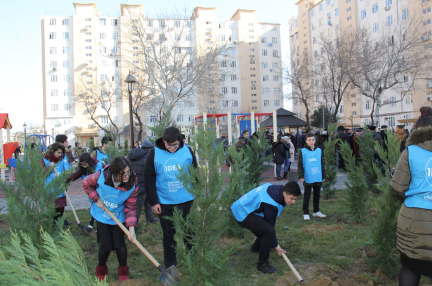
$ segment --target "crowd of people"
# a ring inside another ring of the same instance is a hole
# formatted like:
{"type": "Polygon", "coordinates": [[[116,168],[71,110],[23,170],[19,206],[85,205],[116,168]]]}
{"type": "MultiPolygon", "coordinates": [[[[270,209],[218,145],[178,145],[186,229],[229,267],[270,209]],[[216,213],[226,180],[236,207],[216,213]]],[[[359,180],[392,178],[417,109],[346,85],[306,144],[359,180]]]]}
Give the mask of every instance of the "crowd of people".
{"type": "MultiPolygon", "coordinates": [[[[184,168],[197,168],[198,164],[194,151],[186,143],[185,137],[176,127],[169,127],[164,130],[162,137],[156,140],[155,145],[149,140],[139,141],[126,157],[120,156],[113,158],[109,164],[105,164],[107,141],[89,155],[78,143],[72,150],[66,135],[58,135],[40,163],[47,171],[47,184],[54,176],[71,168],[69,151],[78,156],[78,166],[65,182],[81,179],[83,188],[91,203],[89,228],[97,227],[98,261],[96,276],[103,281],[108,273],[106,262],[111,252],[115,250],[119,264],[117,272],[120,281],[129,279],[125,234],[112,218],[105,213],[104,208],[110,210],[129,230],[128,239],[134,240],[139,224],[140,215],[144,208],[146,223],[160,223],[163,234],[162,243],[165,268],[177,265],[175,227],[171,219],[174,209],[178,207],[185,219],[194,205],[194,196],[190,194],[177,177],[178,171],[177,166],[184,168]],[[54,166],[55,172],[48,172],[54,166]]],[[[432,108],[422,108],[422,114],[410,134],[401,126],[397,126],[395,133],[401,143],[401,156],[395,170],[391,184],[395,196],[403,202],[397,224],[397,247],[401,254],[400,285],[418,285],[421,275],[432,277],[432,178],[432,108]]],[[[286,252],[279,244],[276,236],[275,225],[285,206],[293,205],[301,195],[300,187],[296,181],[289,181],[284,185],[273,185],[269,183],[254,188],[241,197],[232,205],[231,210],[240,227],[248,229],[255,234],[256,238],[249,251],[258,253],[257,270],[266,273],[277,273],[277,269],[269,264],[269,255],[272,248],[280,255],[286,252]]],[[[295,157],[298,153],[297,169],[299,182],[304,185],[303,220],[310,220],[309,203],[313,191],[313,217],[326,218],[320,211],[320,197],[321,185],[326,179],[323,154],[324,142],[330,138],[327,130],[314,134],[310,130],[306,132],[278,134],[275,143],[270,132],[266,132],[263,139],[272,144],[266,154],[273,154],[278,179],[286,178],[295,157]]],[[[353,131],[340,126],[335,137],[349,144],[355,156],[360,159],[362,152],[359,142],[366,132],[372,132],[372,138],[386,148],[387,126],[383,125],[378,129],[370,124],[365,131],[360,127],[353,131]]],[[[234,146],[239,152],[251,144],[248,131],[244,130],[234,146]]],[[[60,195],[55,201],[56,209],[55,222],[63,215],[66,202],[64,195],[60,195]]],[[[345,170],[344,161],[339,158],[339,169],[345,170]]],[[[185,247],[190,250],[193,246],[185,239],[185,247]]],[[[225,145],[226,134],[222,136],[225,145]]],[[[72,223],[64,221],[66,226],[72,223]]],[[[336,148],[340,151],[340,143],[336,148]]]]}

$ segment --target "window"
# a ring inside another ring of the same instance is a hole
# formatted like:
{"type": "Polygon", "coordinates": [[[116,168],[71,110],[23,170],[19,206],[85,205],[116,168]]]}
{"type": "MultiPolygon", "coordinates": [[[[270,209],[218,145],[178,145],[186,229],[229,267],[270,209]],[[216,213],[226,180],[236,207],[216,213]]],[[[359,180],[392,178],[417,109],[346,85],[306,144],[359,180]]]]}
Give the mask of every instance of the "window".
{"type": "Polygon", "coordinates": [[[90,46],[86,46],[85,49],[87,49],[91,50],[93,48],[90,46]]]}
{"type": "Polygon", "coordinates": [[[424,26],[431,24],[431,19],[429,19],[425,21],[423,23],[424,26]]]}
{"type": "Polygon", "coordinates": [[[64,75],[63,77],[63,81],[66,82],[70,82],[70,75],[64,75]]]}
{"type": "Polygon", "coordinates": [[[221,67],[227,67],[227,61],[221,61],[221,67]]]}
{"type": "Polygon", "coordinates": [[[62,25],[69,25],[69,19],[65,18],[62,20],[62,25]]]}
{"type": "Polygon", "coordinates": [[[180,21],[176,20],[175,22],[174,20],[174,27],[178,27],[176,28],[180,27],[180,21]]]}
{"type": "Polygon", "coordinates": [[[343,107],[344,106],[340,106],[339,111],[339,113],[343,113],[344,112],[343,107]]]}
{"type": "Polygon", "coordinates": [[[262,56],[267,56],[267,50],[263,49],[262,52],[262,56]]]}
{"type": "Polygon", "coordinates": [[[69,104],[64,104],[64,111],[67,111],[71,110],[71,105],[69,104]]]}
{"type": "Polygon", "coordinates": [[[266,37],[261,37],[261,43],[267,43],[267,41],[266,37]]]}
{"type": "Polygon", "coordinates": [[[51,82],[57,82],[57,75],[51,75],[51,82]]]}
{"type": "Polygon", "coordinates": [[[262,88],[262,94],[269,94],[269,88],[262,88]]]}
{"type": "Polygon", "coordinates": [[[347,7],[347,12],[350,12],[351,11],[351,7],[349,7],[348,9],[347,7]]]}
{"type": "Polygon", "coordinates": [[[85,35],[91,35],[91,32],[86,32],[85,35]]]}
{"type": "Polygon", "coordinates": [[[392,5],[392,0],[386,0],[386,7],[388,7],[392,5]]]}
{"type": "Polygon", "coordinates": [[[258,109],[255,105],[254,107],[253,105],[252,110],[257,110],[258,109]]]}
{"type": "Polygon", "coordinates": [[[117,26],[117,19],[111,19],[111,25],[113,26],[117,26]]]}
{"type": "Polygon", "coordinates": [[[352,16],[348,16],[350,17],[347,17],[347,21],[351,20],[352,18],[352,16]]]}
{"type": "Polygon", "coordinates": [[[335,11],[335,16],[338,16],[339,14],[338,8],[336,8],[335,11]]]}
{"type": "Polygon", "coordinates": [[[378,4],[376,3],[377,4],[373,4],[372,7],[372,14],[374,14],[378,12],[378,4]]]}
{"type": "Polygon", "coordinates": [[[372,106],[372,101],[371,100],[367,100],[366,103],[366,107],[365,105],[366,110],[370,110],[372,106]]]}
{"type": "Polygon", "coordinates": [[[274,100],[274,106],[280,106],[280,100],[274,100]]]}
{"type": "Polygon", "coordinates": [[[408,18],[408,8],[404,8],[402,12],[402,20],[407,20],[408,18]]]}
{"type": "Polygon", "coordinates": [[[386,17],[386,24],[387,26],[391,26],[393,24],[392,15],[390,15],[386,17]]]}
{"type": "Polygon", "coordinates": [[[315,9],[312,9],[311,13],[311,17],[313,17],[315,14],[315,9]]]}
{"type": "Polygon", "coordinates": [[[161,33],[163,34],[159,34],[159,41],[162,42],[166,41],[166,39],[165,34],[161,33]]]}
{"type": "Polygon", "coordinates": [[[179,122],[183,122],[183,115],[177,115],[177,120],[175,121],[179,122]]]}
{"type": "Polygon", "coordinates": [[[319,11],[322,11],[323,10],[323,6],[322,2],[319,6],[319,11]]]}
{"type": "Polygon", "coordinates": [[[264,100],[264,106],[269,106],[270,105],[270,101],[268,100],[264,100]]]}
{"type": "Polygon", "coordinates": [[[392,96],[394,97],[390,97],[390,107],[396,107],[396,97],[392,96]]]}
{"type": "Polygon", "coordinates": [[[262,30],[266,30],[267,29],[265,24],[261,24],[261,28],[262,30]]]}
{"type": "Polygon", "coordinates": [[[237,75],[233,74],[232,76],[231,74],[231,81],[236,81],[237,79],[237,75]]]}
{"type": "Polygon", "coordinates": [[[279,81],[279,75],[273,75],[273,81],[279,81]]]}
{"type": "Polygon", "coordinates": [[[272,68],[274,69],[278,69],[278,63],[277,62],[273,62],[272,64],[272,68]]]}
{"type": "Polygon", "coordinates": [[[186,21],[187,27],[190,27],[188,28],[192,27],[192,22],[190,21],[186,21]]]}
{"type": "Polygon", "coordinates": [[[222,87],[222,94],[227,94],[228,92],[228,87],[222,87]]]}
{"type": "Polygon", "coordinates": [[[315,49],[314,54],[314,58],[317,58],[318,53],[317,52],[315,49]]]}
{"type": "Polygon", "coordinates": [[[256,97],[256,94],[251,94],[252,97],[256,97]]]}
{"type": "Polygon", "coordinates": [[[366,17],[366,10],[362,10],[361,13],[361,19],[365,19],[366,17]]]}
{"type": "Polygon", "coordinates": [[[379,29],[379,23],[377,22],[373,24],[373,32],[377,32],[379,29]]]}
{"type": "Polygon", "coordinates": [[[50,54],[57,54],[57,48],[55,47],[50,47],[50,54]]]}
{"type": "Polygon", "coordinates": [[[57,89],[53,89],[52,91],[51,89],[51,97],[57,97],[58,95],[58,90],[57,89]]]}
{"type": "Polygon", "coordinates": [[[119,34],[117,33],[113,33],[113,38],[114,40],[118,40],[119,38],[119,34]]]}
{"type": "Polygon", "coordinates": [[[263,75],[263,81],[269,81],[269,76],[267,75],[263,75]]]}
{"type": "Polygon", "coordinates": [[[101,74],[100,77],[100,81],[103,82],[107,81],[108,79],[107,75],[105,74],[101,74]]]}
{"type": "Polygon", "coordinates": [[[346,0],[346,3],[350,3],[352,1],[350,0],[346,0]]]}
{"type": "Polygon", "coordinates": [[[58,104],[51,104],[51,111],[58,111],[58,104]]]}
{"type": "Polygon", "coordinates": [[[406,82],[408,82],[408,75],[404,75],[403,77],[403,81],[406,82]]]}
{"type": "Polygon", "coordinates": [[[272,56],[275,57],[279,57],[278,54],[278,50],[273,50],[272,52],[272,56]]]}
{"type": "Polygon", "coordinates": [[[147,26],[149,27],[153,27],[153,20],[147,20],[147,26]]]}
{"type": "Polygon", "coordinates": [[[63,67],[65,68],[69,68],[70,67],[69,62],[70,61],[63,61],[63,67]]]}
{"type": "Polygon", "coordinates": [[[49,39],[56,39],[56,32],[50,32],[49,35],[49,39]]]}
{"type": "Polygon", "coordinates": [[[280,93],[280,88],[274,88],[274,92],[272,92],[276,95],[279,95],[280,93]]]}
{"type": "Polygon", "coordinates": [[[159,20],[159,27],[160,27],[164,28],[165,26],[165,20],[159,20]]]}
{"type": "Polygon", "coordinates": [[[330,0],[326,0],[326,5],[330,5],[330,0]]]}
{"type": "Polygon", "coordinates": [[[106,39],[106,33],[100,33],[100,39],[106,39]]]}
{"type": "Polygon", "coordinates": [[[92,53],[86,53],[85,55],[89,57],[93,56],[92,55],[92,53]]]}
{"type": "Polygon", "coordinates": [[[231,87],[231,93],[233,94],[237,94],[237,87],[231,87]]]}
{"type": "Polygon", "coordinates": [[[49,25],[56,25],[56,19],[54,18],[50,18],[49,23],[49,25]]]}
{"type": "Polygon", "coordinates": [[[236,49],[232,48],[234,49],[230,49],[230,53],[231,55],[235,55],[236,53],[236,49]]]}
{"type": "Polygon", "coordinates": [[[268,68],[268,63],[266,62],[262,62],[262,68],[268,68]]]}
{"type": "Polygon", "coordinates": [[[192,36],[193,35],[190,34],[186,35],[185,40],[187,41],[191,41],[192,40],[192,36]]]}
{"type": "Polygon", "coordinates": [[[108,116],[101,116],[100,119],[100,123],[103,124],[108,124],[108,116]]]}
{"type": "Polygon", "coordinates": [[[106,26],[106,19],[102,18],[100,18],[99,21],[99,25],[104,26],[106,26]]]}

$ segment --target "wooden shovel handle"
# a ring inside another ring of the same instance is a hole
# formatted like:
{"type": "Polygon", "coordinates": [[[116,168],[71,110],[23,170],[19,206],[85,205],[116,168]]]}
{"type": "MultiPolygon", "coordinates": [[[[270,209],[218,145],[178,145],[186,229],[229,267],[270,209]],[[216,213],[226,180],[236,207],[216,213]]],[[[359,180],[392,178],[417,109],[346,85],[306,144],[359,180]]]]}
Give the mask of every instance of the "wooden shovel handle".
{"type": "Polygon", "coordinates": [[[299,282],[303,282],[304,281],[303,279],[296,270],[288,258],[285,254],[286,253],[282,253],[282,256],[288,265],[299,281],[299,282]]]}
{"type": "MultiPolygon", "coordinates": [[[[156,259],[136,240],[136,238],[135,237],[132,241],[147,257],[156,267],[159,267],[160,265],[156,259]]],[[[109,211],[103,203],[103,208],[102,208],[117,224],[129,237],[130,233],[129,231],[117,218],[117,217],[112,214],[113,213],[109,211]]]]}
{"type": "MultiPolygon", "coordinates": [[[[81,224],[80,223],[79,219],[74,209],[70,199],[67,193],[67,191],[64,192],[64,193],[66,197],[70,207],[71,207],[72,210],[77,223],[77,224],[81,224]]],[[[54,171],[57,177],[59,174],[58,172],[55,168],[54,171]]]]}

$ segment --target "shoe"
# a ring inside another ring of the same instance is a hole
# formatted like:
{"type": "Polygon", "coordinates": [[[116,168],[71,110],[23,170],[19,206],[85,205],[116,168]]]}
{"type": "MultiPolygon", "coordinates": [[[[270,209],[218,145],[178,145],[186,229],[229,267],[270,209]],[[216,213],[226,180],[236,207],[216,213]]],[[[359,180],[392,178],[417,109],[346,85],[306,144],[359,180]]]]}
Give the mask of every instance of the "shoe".
{"type": "Polygon", "coordinates": [[[308,214],[304,214],[304,219],[305,221],[309,221],[310,219],[310,215],[308,214]]]}
{"type": "Polygon", "coordinates": [[[87,227],[88,230],[93,230],[93,226],[89,224],[87,227]]]}
{"type": "Polygon", "coordinates": [[[64,225],[67,226],[72,224],[73,223],[66,220],[64,220],[64,225]]]}
{"type": "Polygon", "coordinates": [[[122,281],[129,280],[129,267],[127,266],[118,266],[118,273],[119,281],[122,281]]]}
{"type": "Polygon", "coordinates": [[[97,278],[101,281],[105,280],[105,276],[108,275],[108,267],[106,266],[96,266],[96,272],[97,278]]]}
{"type": "Polygon", "coordinates": [[[147,220],[147,223],[155,223],[159,221],[159,219],[153,218],[149,220],[147,220]]]}
{"type": "Polygon", "coordinates": [[[277,175],[276,179],[282,179],[282,177],[278,176],[277,175]]]}
{"type": "Polygon", "coordinates": [[[271,266],[268,262],[263,263],[265,264],[257,265],[257,269],[260,271],[264,273],[273,274],[278,272],[278,271],[275,267],[271,266]]]}
{"type": "Polygon", "coordinates": [[[285,178],[286,180],[288,173],[289,172],[284,172],[284,174],[283,178],[285,178]]]}
{"type": "Polygon", "coordinates": [[[316,212],[318,213],[313,213],[313,217],[325,218],[327,216],[323,214],[320,212],[316,212]]]}
{"type": "Polygon", "coordinates": [[[250,252],[255,253],[259,253],[259,247],[254,246],[256,245],[251,245],[250,250],[250,252]]]}

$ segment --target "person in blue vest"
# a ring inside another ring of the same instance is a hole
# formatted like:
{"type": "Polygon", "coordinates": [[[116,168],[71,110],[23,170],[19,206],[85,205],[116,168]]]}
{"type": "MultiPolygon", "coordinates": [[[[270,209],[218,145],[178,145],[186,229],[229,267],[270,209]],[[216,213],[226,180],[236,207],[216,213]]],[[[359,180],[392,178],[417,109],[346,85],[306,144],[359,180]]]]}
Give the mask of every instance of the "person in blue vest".
{"type": "MultiPolygon", "coordinates": [[[[85,177],[101,170],[105,167],[104,163],[99,161],[95,158],[91,158],[90,154],[88,153],[84,153],[80,155],[79,160],[79,166],[76,171],[69,176],[66,180],[66,184],[79,179],[84,180],[85,177]]],[[[95,219],[92,215],[91,218],[89,222],[88,227],[89,230],[93,229],[95,219]]],[[[90,203],[94,203],[93,202],[89,197],[90,203]]]]}
{"type": "MultiPolygon", "coordinates": [[[[57,135],[55,139],[55,143],[60,143],[65,149],[65,150],[67,149],[69,144],[68,143],[68,137],[65,135],[59,134],[61,135],[57,135]]],[[[69,170],[70,166],[68,159],[66,155],[66,150],[62,155],[63,164],[65,164],[65,169],[68,170],[69,170]]]]}
{"type": "MultiPolygon", "coordinates": [[[[69,169],[69,164],[63,160],[63,155],[65,151],[64,145],[60,143],[55,143],[50,146],[50,148],[47,152],[44,157],[40,162],[41,165],[46,168],[46,172],[51,167],[55,166],[57,173],[59,174],[69,169]]],[[[63,216],[64,210],[67,203],[65,195],[62,193],[55,201],[56,214],[53,221],[56,221],[63,216]]],[[[52,181],[57,174],[53,171],[46,177],[46,184],[52,181]]],[[[69,225],[73,223],[66,220],[64,220],[64,227],[69,225]]],[[[65,189],[66,191],[66,184],[65,189]]]]}
{"type": "Polygon", "coordinates": [[[109,141],[109,139],[105,136],[104,136],[101,141],[102,146],[99,148],[100,147],[95,147],[93,151],[92,149],[91,157],[96,159],[102,162],[103,161],[107,159],[108,159],[108,157],[106,153],[106,149],[108,148],[107,144],[109,141]]]}
{"type": "Polygon", "coordinates": [[[287,252],[279,246],[276,236],[275,228],[276,220],[280,215],[285,206],[294,204],[301,194],[299,185],[295,181],[291,181],[284,185],[273,185],[269,183],[260,186],[250,191],[235,202],[231,207],[232,212],[239,225],[252,231],[257,238],[250,248],[251,252],[259,253],[259,259],[257,265],[257,269],[262,272],[271,274],[279,272],[276,268],[270,265],[268,261],[271,248],[274,248],[279,256],[287,252]]]}
{"type": "MultiPolygon", "coordinates": [[[[181,137],[180,131],[174,127],[169,127],[164,130],[162,138],[157,139],[155,146],[150,152],[146,161],[144,173],[144,182],[150,204],[154,213],[159,215],[161,226],[163,233],[164,262],[166,269],[177,264],[176,252],[175,251],[176,242],[174,238],[176,231],[172,222],[166,217],[173,217],[173,212],[175,207],[181,210],[184,218],[189,214],[194,198],[183,186],[182,182],[175,177],[179,173],[177,166],[184,168],[197,167],[197,160],[191,148],[185,145],[181,137]]],[[[185,240],[186,247],[191,250],[192,246],[185,240]]]]}
{"type": "Polygon", "coordinates": [[[119,264],[117,272],[120,281],[129,280],[129,268],[127,265],[127,250],[124,238],[124,232],[108,214],[102,209],[103,205],[115,215],[119,221],[126,225],[129,229],[130,234],[127,238],[132,241],[135,237],[135,229],[137,225],[136,212],[137,209],[136,204],[139,186],[135,173],[133,172],[129,162],[125,157],[117,156],[102,170],[88,176],[82,181],[82,187],[92,201],[94,202],[91,207],[90,212],[97,222],[97,241],[99,244],[98,259],[99,263],[96,267],[96,274],[99,280],[103,280],[108,273],[108,269],[106,263],[111,251],[115,250],[119,264]]]}
{"type": "Polygon", "coordinates": [[[313,190],[313,217],[325,218],[327,216],[320,212],[319,202],[320,204],[320,194],[322,182],[326,179],[323,153],[320,148],[315,148],[315,136],[308,132],[305,136],[305,147],[300,150],[298,161],[298,177],[300,182],[303,182],[304,190],[303,211],[304,215],[303,216],[306,221],[310,220],[309,207],[309,202],[312,190],[313,190]]]}
{"type": "Polygon", "coordinates": [[[404,286],[414,286],[418,285],[422,275],[432,278],[432,116],[428,113],[429,109],[421,107],[420,111],[422,115],[417,121],[415,125],[415,129],[410,135],[406,143],[407,147],[403,151],[396,166],[394,174],[390,183],[394,195],[403,203],[397,219],[397,249],[399,250],[402,268],[399,273],[399,285],[404,286]]]}

